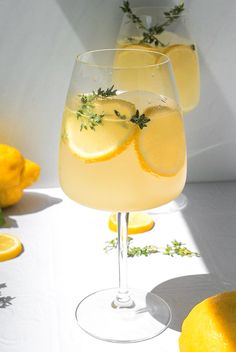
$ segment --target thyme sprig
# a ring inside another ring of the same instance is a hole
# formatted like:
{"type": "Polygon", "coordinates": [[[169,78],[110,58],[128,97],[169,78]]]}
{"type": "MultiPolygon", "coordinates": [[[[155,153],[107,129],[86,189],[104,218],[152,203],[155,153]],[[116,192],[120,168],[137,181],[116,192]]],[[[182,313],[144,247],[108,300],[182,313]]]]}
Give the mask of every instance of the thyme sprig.
{"type": "Polygon", "coordinates": [[[129,1],[123,1],[123,6],[121,6],[122,11],[126,14],[129,19],[135,24],[137,28],[142,30],[143,31],[142,35],[143,37],[140,41],[140,43],[144,43],[153,44],[156,46],[165,46],[165,45],[157,36],[161,34],[165,29],[167,27],[174,21],[180,17],[180,15],[184,10],[184,2],[179,5],[174,6],[173,8],[168,11],[164,12],[164,16],[165,20],[163,23],[154,25],[149,27],[149,28],[145,26],[142,20],[136,15],[135,15],[130,6],[129,1]]]}
{"type": "Polygon", "coordinates": [[[0,227],[3,227],[6,223],[3,213],[2,209],[0,207],[0,227]]]}
{"type": "Polygon", "coordinates": [[[80,100],[82,104],[81,105],[79,109],[77,110],[76,115],[77,119],[79,119],[81,123],[80,127],[80,131],[84,130],[82,129],[89,130],[87,129],[95,130],[95,127],[102,124],[104,115],[104,113],[100,114],[97,114],[94,110],[94,102],[96,98],[101,97],[105,98],[107,97],[114,96],[118,93],[116,89],[114,89],[114,85],[104,90],[100,88],[96,91],[98,92],[93,91],[93,93],[88,95],[82,95],[80,100]]]}
{"type": "Polygon", "coordinates": [[[140,115],[139,110],[136,110],[136,111],[135,115],[132,116],[130,120],[132,122],[138,125],[140,129],[144,129],[142,128],[147,127],[147,123],[150,122],[150,118],[149,118],[143,114],[140,115]]]}
{"type": "MultiPolygon", "coordinates": [[[[100,88],[96,91],[98,92],[93,91],[92,94],[85,95],[85,94],[81,95],[80,102],[81,100],[81,106],[76,112],[76,116],[80,121],[80,131],[84,130],[82,129],[89,130],[87,129],[95,130],[95,127],[102,124],[105,113],[99,114],[95,113],[95,108],[94,101],[98,98],[106,98],[118,95],[117,94],[117,90],[113,86],[104,90],[100,88]]],[[[125,115],[122,115],[118,110],[114,110],[115,115],[122,120],[129,120],[134,123],[138,125],[140,129],[147,127],[147,123],[151,120],[144,114],[140,115],[139,110],[136,110],[135,114],[129,118],[125,115]]]]}
{"type": "MultiPolygon", "coordinates": [[[[147,245],[143,247],[135,247],[131,246],[131,242],[134,241],[132,237],[128,236],[128,257],[135,257],[146,256],[146,257],[152,254],[159,253],[164,255],[168,255],[172,257],[176,256],[187,257],[200,257],[199,253],[195,252],[192,251],[185,246],[185,244],[176,240],[171,241],[171,245],[167,244],[164,248],[155,246],[156,245],[147,245]]],[[[118,244],[118,238],[116,238],[106,242],[106,246],[104,247],[104,251],[107,253],[117,248],[118,244]]]]}

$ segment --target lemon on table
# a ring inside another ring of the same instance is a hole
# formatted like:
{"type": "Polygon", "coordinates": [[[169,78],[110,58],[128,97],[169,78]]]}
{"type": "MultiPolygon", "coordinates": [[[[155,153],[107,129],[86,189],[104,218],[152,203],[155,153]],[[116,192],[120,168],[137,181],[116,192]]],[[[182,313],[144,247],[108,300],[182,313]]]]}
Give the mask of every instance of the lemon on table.
{"type": "Polygon", "coordinates": [[[179,341],[180,352],[236,352],[236,291],[227,291],[208,298],[196,305],[191,311],[183,323],[182,330],[179,341]]]}
{"type": "Polygon", "coordinates": [[[76,112],[68,109],[65,112],[65,125],[64,127],[66,135],[66,141],[69,147],[74,154],[86,162],[95,162],[107,160],[121,153],[129,144],[132,141],[138,127],[130,122],[119,119],[115,112],[118,111],[122,117],[124,115],[128,118],[135,114],[136,110],[134,104],[124,100],[118,99],[98,99],[93,102],[93,110],[96,115],[104,115],[102,123],[96,126],[94,131],[89,128],[80,130],[81,122],[76,116],[76,112]]]}
{"type": "Polygon", "coordinates": [[[23,248],[23,247],[19,239],[14,236],[7,234],[0,234],[0,261],[3,261],[8,260],[14,258],[20,254],[22,252],[23,248]]]}
{"type": "Polygon", "coordinates": [[[185,139],[183,121],[180,112],[171,108],[162,106],[149,107],[143,113],[150,118],[150,122],[148,123],[148,127],[143,129],[135,138],[135,147],[142,166],[145,170],[156,175],[165,176],[172,176],[177,174],[180,169],[184,166],[186,156],[185,153],[185,139]]]}
{"type": "MultiPolygon", "coordinates": [[[[128,234],[136,234],[145,232],[150,230],[154,227],[154,223],[155,224],[153,219],[149,214],[141,212],[131,212],[129,213],[128,234]]],[[[109,229],[115,232],[117,232],[118,228],[117,227],[117,215],[116,213],[112,213],[109,217],[108,223],[109,229]]]]}

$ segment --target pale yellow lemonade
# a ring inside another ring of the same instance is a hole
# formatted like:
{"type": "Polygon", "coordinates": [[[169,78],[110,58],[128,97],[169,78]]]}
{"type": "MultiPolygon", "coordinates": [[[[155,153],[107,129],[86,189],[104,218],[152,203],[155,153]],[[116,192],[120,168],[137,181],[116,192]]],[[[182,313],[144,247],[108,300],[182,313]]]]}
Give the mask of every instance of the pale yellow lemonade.
{"type": "Polygon", "coordinates": [[[173,100],[150,92],[134,91],[132,92],[123,92],[111,97],[98,97],[92,101],[92,111],[98,115],[102,115],[102,122],[97,124],[93,129],[83,125],[83,119],[79,118],[77,113],[81,106],[81,95],[71,99],[71,103],[65,107],[61,134],[59,172],[61,185],[65,193],[72,199],[79,203],[89,207],[110,211],[137,211],[156,207],[175,199],[181,192],[184,186],[186,178],[186,152],[183,120],[180,110],[173,100]],[[149,120],[143,128],[131,121],[131,117],[136,115],[137,110],[149,120]]]}
{"type": "MultiPolygon", "coordinates": [[[[160,52],[168,56],[172,64],[176,83],[179,95],[180,104],[184,112],[188,112],[194,109],[197,105],[199,101],[200,91],[200,79],[198,55],[196,45],[184,38],[182,38],[174,33],[166,31],[158,35],[158,39],[166,46],[156,46],[144,43],[140,43],[143,37],[131,37],[118,41],[118,48],[150,50],[156,52],[160,52]]],[[[154,54],[153,57],[149,56],[149,60],[144,64],[153,64],[157,58],[154,54]]],[[[129,66],[129,61],[134,60],[133,55],[127,55],[126,59],[129,66]]],[[[119,53],[117,56],[117,62],[119,65],[119,53]]]]}

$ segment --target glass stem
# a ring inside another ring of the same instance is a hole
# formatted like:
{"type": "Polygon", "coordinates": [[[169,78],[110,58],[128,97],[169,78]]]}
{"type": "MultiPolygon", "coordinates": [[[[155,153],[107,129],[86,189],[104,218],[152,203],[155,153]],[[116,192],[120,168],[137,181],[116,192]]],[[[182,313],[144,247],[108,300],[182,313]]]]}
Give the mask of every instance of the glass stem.
{"type": "Polygon", "coordinates": [[[128,285],[127,263],[128,249],[128,225],[129,213],[123,212],[117,212],[118,235],[118,255],[119,277],[119,286],[118,290],[117,295],[112,304],[113,308],[130,308],[134,307],[134,303],[130,296],[128,285]]]}

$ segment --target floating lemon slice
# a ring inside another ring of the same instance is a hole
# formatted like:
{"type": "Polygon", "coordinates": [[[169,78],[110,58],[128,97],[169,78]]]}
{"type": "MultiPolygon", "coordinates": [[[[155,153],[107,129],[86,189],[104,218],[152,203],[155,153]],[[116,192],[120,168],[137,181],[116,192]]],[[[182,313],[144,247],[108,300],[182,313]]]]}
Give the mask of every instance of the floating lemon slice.
{"type": "Polygon", "coordinates": [[[185,143],[184,128],[181,114],[178,110],[174,110],[168,107],[158,106],[154,107],[150,107],[143,112],[151,120],[146,128],[145,128],[135,137],[135,147],[142,166],[146,171],[162,176],[174,176],[183,166],[186,158],[185,151],[185,143]]]}
{"type": "Polygon", "coordinates": [[[170,59],[172,64],[176,82],[179,93],[181,105],[185,111],[191,110],[197,103],[199,99],[199,68],[197,55],[196,50],[194,45],[184,45],[181,44],[177,45],[172,45],[166,48],[164,52],[170,59]]]}
{"type": "Polygon", "coordinates": [[[68,109],[65,113],[65,123],[64,128],[66,136],[66,140],[72,152],[77,156],[87,162],[94,162],[107,160],[121,153],[129,144],[133,139],[138,127],[129,121],[129,118],[134,115],[136,110],[134,104],[120,99],[98,99],[93,102],[93,113],[100,115],[104,115],[102,123],[95,126],[95,130],[89,129],[91,128],[81,130],[81,121],[76,115],[76,111],[72,111],[68,109]],[[127,120],[120,119],[115,113],[115,110],[119,112],[121,116],[125,115],[127,120]]]}
{"type": "MultiPolygon", "coordinates": [[[[128,233],[129,234],[136,234],[145,232],[150,230],[154,227],[154,223],[155,224],[153,219],[149,214],[141,212],[132,212],[129,214],[128,233]]],[[[109,229],[115,232],[117,232],[117,215],[116,213],[112,213],[109,218],[108,223],[109,229]]]]}
{"type": "Polygon", "coordinates": [[[156,55],[153,50],[153,48],[147,45],[132,44],[124,47],[123,49],[136,49],[133,51],[126,50],[118,51],[115,60],[114,66],[123,67],[131,67],[140,66],[144,67],[146,65],[152,65],[156,63],[156,55]],[[140,51],[134,51],[138,49],[140,51]]]}
{"type": "Polygon", "coordinates": [[[178,67],[182,68],[184,65],[185,69],[187,68],[192,69],[197,63],[196,50],[194,45],[175,44],[173,45],[168,46],[164,49],[164,53],[170,57],[173,66],[177,68],[178,67]]]}
{"type": "Polygon", "coordinates": [[[11,259],[17,256],[22,252],[23,248],[21,243],[18,238],[17,238],[14,236],[6,234],[0,234],[0,261],[3,261],[11,259]]]}

